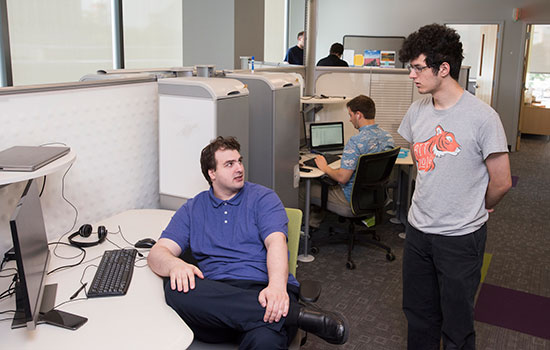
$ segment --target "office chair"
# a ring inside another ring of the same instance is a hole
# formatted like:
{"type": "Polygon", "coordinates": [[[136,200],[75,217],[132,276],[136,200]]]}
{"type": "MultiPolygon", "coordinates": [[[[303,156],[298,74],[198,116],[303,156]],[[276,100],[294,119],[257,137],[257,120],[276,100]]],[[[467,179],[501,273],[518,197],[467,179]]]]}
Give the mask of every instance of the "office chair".
{"type": "MultiPolygon", "coordinates": [[[[289,220],[288,225],[288,238],[287,242],[289,253],[289,272],[296,277],[297,260],[300,237],[300,230],[302,219],[302,210],[291,208],[285,208],[289,220]]],[[[313,303],[319,298],[321,288],[319,283],[315,281],[303,281],[300,287],[300,300],[304,302],[313,303]]],[[[238,349],[238,344],[224,343],[216,344],[206,343],[195,340],[188,349],[193,350],[233,350],[238,349]]],[[[304,345],[307,340],[307,333],[299,329],[292,342],[289,346],[289,350],[299,349],[301,345],[304,345]]]]}
{"type": "Polygon", "coordinates": [[[375,245],[385,250],[387,260],[392,261],[396,259],[390,247],[381,243],[379,238],[374,228],[368,228],[360,222],[369,215],[375,214],[375,225],[382,223],[384,208],[387,197],[386,186],[401,147],[396,148],[382,152],[360,155],[356,169],[356,174],[349,205],[345,206],[326,201],[328,186],[338,184],[333,180],[327,177],[322,179],[322,198],[312,198],[311,203],[322,207],[348,220],[348,231],[336,234],[331,226],[329,236],[318,240],[313,239],[312,252],[318,252],[318,245],[337,242],[348,242],[348,253],[346,265],[348,269],[353,270],[356,266],[352,259],[352,252],[354,244],[361,244],[365,243],[375,245]],[[372,234],[374,238],[358,237],[355,224],[360,224],[364,229],[360,231],[372,234]]]}

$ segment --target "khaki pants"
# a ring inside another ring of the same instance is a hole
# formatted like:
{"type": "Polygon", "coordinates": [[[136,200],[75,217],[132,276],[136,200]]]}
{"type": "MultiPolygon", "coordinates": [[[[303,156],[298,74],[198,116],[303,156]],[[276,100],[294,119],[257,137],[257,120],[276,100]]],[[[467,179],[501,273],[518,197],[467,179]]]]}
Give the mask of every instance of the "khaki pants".
{"type": "MultiPolygon", "coordinates": [[[[349,201],[345,197],[344,193],[340,185],[329,186],[327,198],[327,202],[334,203],[335,205],[346,206],[350,205],[349,201]]],[[[309,223],[310,227],[318,228],[323,220],[326,214],[320,207],[312,205],[310,212],[309,223]]],[[[311,180],[310,198],[317,198],[321,201],[321,192],[322,186],[317,180],[311,180]]],[[[299,192],[299,205],[303,212],[305,209],[305,195],[306,191],[305,186],[305,182],[301,182],[299,192]]]]}

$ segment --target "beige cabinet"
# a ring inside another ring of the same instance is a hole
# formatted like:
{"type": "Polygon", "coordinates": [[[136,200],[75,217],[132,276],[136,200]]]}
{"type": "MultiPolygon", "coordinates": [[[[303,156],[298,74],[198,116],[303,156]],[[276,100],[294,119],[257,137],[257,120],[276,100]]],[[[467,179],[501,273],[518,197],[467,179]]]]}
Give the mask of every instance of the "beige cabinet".
{"type": "Polygon", "coordinates": [[[521,133],[531,134],[546,135],[550,135],[550,108],[546,108],[542,106],[530,105],[523,105],[521,113],[522,113],[520,129],[521,133]]]}

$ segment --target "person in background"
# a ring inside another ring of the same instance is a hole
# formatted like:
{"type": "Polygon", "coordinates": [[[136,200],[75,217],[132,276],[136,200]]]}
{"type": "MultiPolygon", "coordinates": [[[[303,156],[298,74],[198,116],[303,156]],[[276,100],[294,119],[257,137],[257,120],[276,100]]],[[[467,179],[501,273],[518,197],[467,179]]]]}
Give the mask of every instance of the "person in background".
{"type": "Polygon", "coordinates": [[[511,177],[506,136],[499,116],[491,107],[464,90],[458,82],[463,55],[463,49],[460,37],[454,29],[438,24],[425,25],[407,37],[399,53],[400,60],[408,63],[409,74],[420,94],[431,94],[412,103],[397,132],[411,144],[412,154],[417,166],[416,185],[408,217],[403,257],[403,309],[408,322],[408,349],[440,349],[441,337],[444,349],[475,349],[474,310],[474,299],[480,280],[487,233],[487,221],[490,213],[511,187],[511,177]]]}
{"type": "MultiPolygon", "coordinates": [[[[326,160],[322,155],[318,155],[315,159],[316,166],[332,179],[340,184],[329,187],[327,199],[328,202],[333,202],[338,205],[349,205],[352,190],[355,178],[355,170],[360,156],[364,154],[380,152],[393,149],[395,145],[393,138],[388,132],[379,127],[375,120],[376,109],[374,101],[370,97],[360,94],[346,103],[350,123],[360,132],[350,137],[343,151],[340,168],[334,169],[328,165],[326,160]]],[[[324,213],[318,210],[312,210],[310,218],[310,226],[317,229],[324,217],[324,213]]],[[[311,190],[311,198],[321,198],[321,185],[318,183],[312,183],[311,190]]]]}
{"type": "Polygon", "coordinates": [[[317,66],[335,66],[348,67],[348,63],[341,59],[344,49],[343,45],[339,43],[333,43],[330,48],[329,55],[326,57],[318,61],[317,66]]]}
{"type": "Polygon", "coordinates": [[[348,337],[349,327],[344,317],[338,313],[325,311],[319,308],[312,309],[298,303],[299,284],[288,270],[287,226],[288,220],[285,209],[274,191],[262,186],[244,181],[245,175],[239,144],[235,138],[218,137],[202,150],[200,159],[202,172],[211,187],[186,202],[175,214],[148,256],[148,264],[155,273],[164,278],[165,299],[193,331],[195,338],[207,343],[235,342],[240,344],[240,349],[286,349],[299,328],[316,335],[330,343],[344,344],[348,337]],[[197,261],[196,266],[183,261],[179,256],[188,249],[197,261]]]}
{"type": "Polygon", "coordinates": [[[298,41],[296,45],[288,49],[284,61],[290,64],[299,65],[304,65],[304,51],[305,35],[304,31],[298,32],[297,39],[298,41]]]}

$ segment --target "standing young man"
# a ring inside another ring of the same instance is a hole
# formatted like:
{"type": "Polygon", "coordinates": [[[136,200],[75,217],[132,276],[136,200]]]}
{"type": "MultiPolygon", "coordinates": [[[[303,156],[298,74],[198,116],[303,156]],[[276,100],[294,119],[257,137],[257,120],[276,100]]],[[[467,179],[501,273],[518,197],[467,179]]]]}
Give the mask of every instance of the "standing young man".
{"type": "Polygon", "coordinates": [[[459,35],[452,29],[439,24],[426,25],[407,37],[399,54],[401,62],[408,62],[409,74],[421,94],[432,95],[414,102],[403,119],[398,131],[411,145],[417,168],[416,186],[408,216],[403,262],[403,309],[408,321],[408,349],[439,349],[441,336],[445,349],[475,349],[475,334],[473,322],[474,299],[480,280],[489,214],[511,187],[511,179],[506,137],[498,114],[489,106],[464,90],[458,83],[463,51],[459,35]]]}

